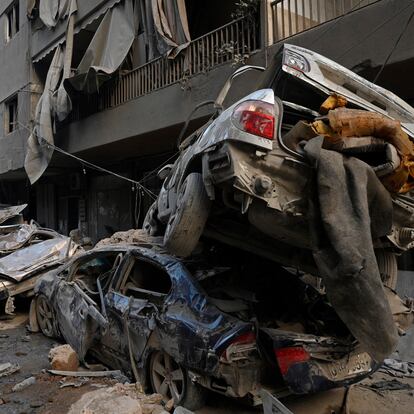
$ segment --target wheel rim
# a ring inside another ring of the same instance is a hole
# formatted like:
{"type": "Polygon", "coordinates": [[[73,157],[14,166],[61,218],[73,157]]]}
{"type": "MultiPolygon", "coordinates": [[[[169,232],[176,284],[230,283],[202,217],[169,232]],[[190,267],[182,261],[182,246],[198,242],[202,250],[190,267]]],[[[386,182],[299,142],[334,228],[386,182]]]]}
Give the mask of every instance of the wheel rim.
{"type": "Polygon", "coordinates": [[[40,328],[43,333],[48,336],[53,336],[54,332],[54,320],[52,310],[46,298],[39,296],[37,299],[37,317],[40,328]]]}
{"type": "Polygon", "coordinates": [[[184,389],[184,373],[182,369],[169,355],[164,352],[159,351],[154,354],[151,361],[151,380],[154,391],[162,395],[167,400],[173,398],[176,403],[180,402],[184,389]]]}

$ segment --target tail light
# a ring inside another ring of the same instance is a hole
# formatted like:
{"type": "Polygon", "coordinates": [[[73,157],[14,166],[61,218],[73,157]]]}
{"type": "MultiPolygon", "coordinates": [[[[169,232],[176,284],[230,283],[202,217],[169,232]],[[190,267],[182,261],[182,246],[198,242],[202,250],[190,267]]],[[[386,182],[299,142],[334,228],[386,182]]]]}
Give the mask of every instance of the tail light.
{"type": "Polygon", "coordinates": [[[271,140],[275,139],[274,138],[275,121],[274,106],[266,102],[258,101],[245,101],[238,105],[234,110],[232,118],[234,124],[240,129],[251,134],[271,140]]]}
{"type": "Polygon", "coordinates": [[[285,348],[277,349],[274,351],[277,359],[280,370],[282,375],[286,375],[290,367],[295,364],[303,362],[306,362],[310,360],[310,355],[304,348],[300,347],[289,347],[285,348]]]}
{"type": "Polygon", "coordinates": [[[251,331],[235,338],[225,350],[221,355],[221,359],[226,362],[232,362],[240,360],[247,359],[251,353],[257,350],[256,341],[256,337],[255,332],[251,331]]]}

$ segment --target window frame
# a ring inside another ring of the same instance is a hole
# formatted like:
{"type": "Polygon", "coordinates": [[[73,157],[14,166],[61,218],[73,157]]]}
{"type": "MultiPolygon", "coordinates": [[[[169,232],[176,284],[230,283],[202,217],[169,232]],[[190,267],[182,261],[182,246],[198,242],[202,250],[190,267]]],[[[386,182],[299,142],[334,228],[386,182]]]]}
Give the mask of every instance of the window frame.
{"type": "Polygon", "coordinates": [[[19,129],[18,114],[18,95],[16,94],[4,102],[5,109],[4,112],[4,131],[6,136],[11,134],[15,132],[19,129]],[[13,107],[13,115],[11,118],[11,110],[13,107]],[[13,118],[13,120],[10,119],[13,118]]]}
{"type": "Polygon", "coordinates": [[[17,34],[20,30],[20,9],[19,0],[15,0],[8,8],[4,13],[5,19],[5,40],[8,44],[17,34]]]}

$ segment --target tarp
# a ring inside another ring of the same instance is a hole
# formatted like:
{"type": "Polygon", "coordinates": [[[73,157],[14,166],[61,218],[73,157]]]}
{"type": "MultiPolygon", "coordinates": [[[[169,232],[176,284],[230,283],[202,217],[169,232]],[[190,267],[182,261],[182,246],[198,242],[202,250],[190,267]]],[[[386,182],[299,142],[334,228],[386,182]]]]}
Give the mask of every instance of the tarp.
{"type": "Polygon", "coordinates": [[[70,84],[77,90],[92,93],[99,89],[100,84],[109,78],[122,64],[131,48],[135,38],[136,31],[135,26],[134,10],[132,0],[125,0],[124,3],[107,11],[94,36],[86,52],[77,69],[77,75],[69,80],[70,84]]]}
{"type": "Polygon", "coordinates": [[[55,27],[59,21],[59,20],[67,18],[69,15],[71,4],[71,0],[39,0],[39,16],[43,23],[50,29],[55,27]]]}
{"type": "Polygon", "coordinates": [[[398,333],[380,276],[373,245],[373,241],[390,233],[392,224],[392,200],[389,193],[381,183],[370,166],[361,160],[322,148],[324,137],[318,137],[309,141],[305,147],[305,153],[316,169],[315,190],[315,198],[311,200],[311,233],[313,237],[313,255],[326,288],[329,299],[339,316],[364,348],[378,363],[395,350],[398,340],[398,333]]]}

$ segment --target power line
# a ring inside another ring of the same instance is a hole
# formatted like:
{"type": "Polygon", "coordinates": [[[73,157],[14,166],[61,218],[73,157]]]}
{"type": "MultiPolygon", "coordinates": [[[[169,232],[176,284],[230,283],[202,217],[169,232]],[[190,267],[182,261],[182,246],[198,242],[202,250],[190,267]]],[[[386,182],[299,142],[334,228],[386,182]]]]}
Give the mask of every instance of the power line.
{"type": "Polygon", "coordinates": [[[377,82],[383,71],[385,67],[388,63],[391,57],[398,46],[399,43],[406,32],[414,16],[414,10],[409,17],[406,23],[406,24],[400,34],[391,50],[383,64],[376,75],[373,81],[374,85],[377,82]]]}
{"type": "Polygon", "coordinates": [[[344,56],[356,47],[362,44],[369,38],[377,32],[387,24],[394,19],[399,15],[414,5],[412,3],[402,9],[383,22],[374,29],[366,36],[362,39],[359,39],[358,42],[353,45],[346,50],[340,55],[339,54],[338,59],[342,58],[344,56]]]}
{"type": "Polygon", "coordinates": [[[156,199],[157,197],[154,193],[141,184],[140,182],[121,175],[113,171],[109,170],[105,168],[92,163],[66,151],[59,147],[53,144],[49,143],[46,139],[31,131],[28,127],[17,120],[17,123],[25,129],[30,133],[34,133],[37,138],[39,139],[41,144],[46,146],[56,151],[61,154],[73,159],[79,162],[82,166],[86,166],[94,170],[108,174],[133,184],[135,191],[139,189],[143,191],[153,199],[156,199]]]}

